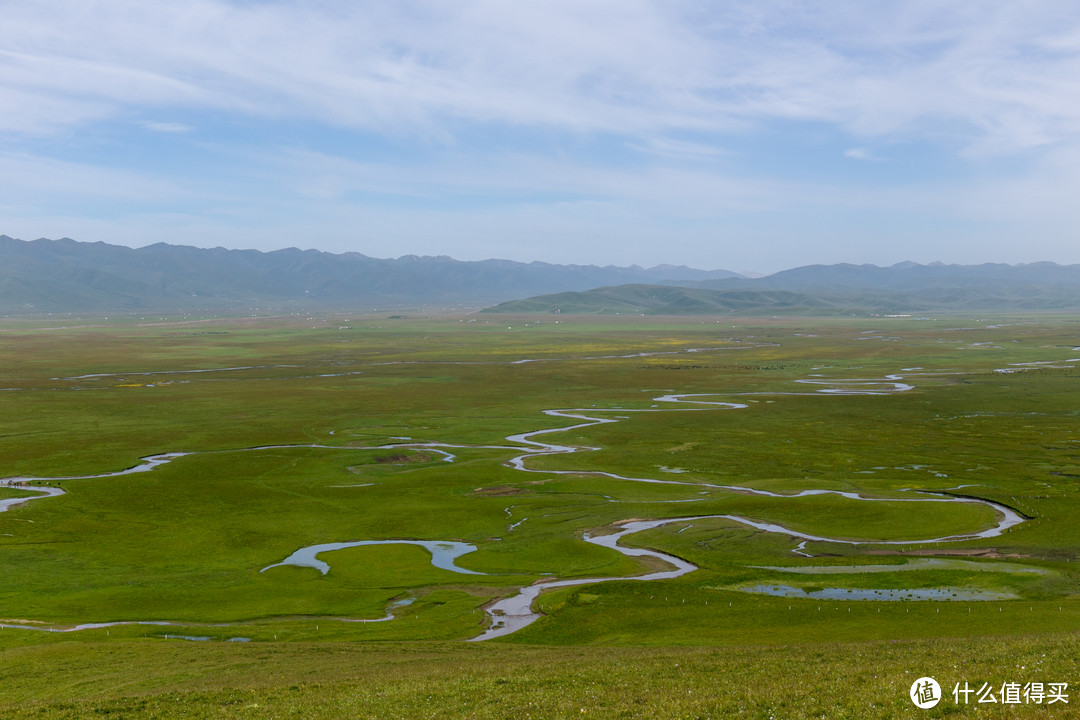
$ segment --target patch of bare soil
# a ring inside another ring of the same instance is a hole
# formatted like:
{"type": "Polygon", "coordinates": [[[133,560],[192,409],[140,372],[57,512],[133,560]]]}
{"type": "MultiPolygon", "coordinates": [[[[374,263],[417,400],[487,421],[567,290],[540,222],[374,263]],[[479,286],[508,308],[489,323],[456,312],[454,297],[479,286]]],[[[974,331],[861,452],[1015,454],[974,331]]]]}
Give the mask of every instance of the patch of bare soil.
{"type": "Polygon", "coordinates": [[[381,464],[400,464],[411,463],[430,462],[433,458],[430,454],[424,453],[414,453],[410,454],[404,453],[397,453],[391,455],[375,456],[375,462],[381,464]]]}
{"type": "Polygon", "coordinates": [[[495,486],[497,487],[481,488],[476,489],[469,495],[492,497],[503,497],[519,495],[530,493],[531,491],[524,489],[507,486],[495,486]]]}

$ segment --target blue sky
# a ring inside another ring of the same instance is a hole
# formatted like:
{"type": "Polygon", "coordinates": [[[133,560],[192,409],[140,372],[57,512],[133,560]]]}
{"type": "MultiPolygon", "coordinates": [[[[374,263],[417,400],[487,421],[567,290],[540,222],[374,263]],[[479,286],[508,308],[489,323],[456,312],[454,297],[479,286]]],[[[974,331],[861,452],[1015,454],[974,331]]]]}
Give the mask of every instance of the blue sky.
{"type": "Polygon", "coordinates": [[[767,272],[814,262],[1080,262],[1080,5],[1073,0],[716,1],[690,0],[394,0],[189,0],[171,3],[140,0],[0,0],[0,232],[25,239],[60,236],[134,246],[157,242],[269,250],[291,246],[385,257],[419,254],[590,264],[675,264],[767,272]]]}

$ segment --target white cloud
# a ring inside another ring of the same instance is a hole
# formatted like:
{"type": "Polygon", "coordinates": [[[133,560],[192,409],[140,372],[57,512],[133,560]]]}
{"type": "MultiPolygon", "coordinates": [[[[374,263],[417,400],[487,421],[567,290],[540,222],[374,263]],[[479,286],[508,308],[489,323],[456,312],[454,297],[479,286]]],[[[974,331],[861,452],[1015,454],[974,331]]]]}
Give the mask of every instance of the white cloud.
{"type": "Polygon", "coordinates": [[[0,194],[7,203],[21,202],[29,206],[68,202],[74,204],[85,202],[120,201],[133,203],[171,201],[189,197],[189,193],[176,183],[151,174],[67,161],[21,153],[0,153],[0,194]]]}
{"type": "Polygon", "coordinates": [[[151,121],[142,122],[142,126],[153,131],[163,133],[186,133],[191,132],[194,128],[190,125],[182,123],[151,121]]]}
{"type": "Polygon", "coordinates": [[[118,115],[131,108],[186,107],[229,109],[264,116],[290,116],[391,133],[406,131],[449,139],[459,121],[642,135],[646,142],[682,129],[735,130],[773,119],[822,121],[865,136],[928,132],[927,125],[952,123],[956,144],[983,152],[1012,152],[1057,142],[1080,132],[1080,8],[1071,2],[904,2],[870,5],[860,2],[717,4],[639,0],[561,0],[543,3],[506,3],[493,0],[231,4],[222,0],[163,3],[122,0],[43,0],[0,8],[0,93],[21,92],[26,105],[74,107],[70,123],[100,117],[102,104],[118,115]]]}
{"type": "Polygon", "coordinates": [[[866,148],[857,147],[855,148],[850,148],[844,152],[844,156],[850,159],[865,161],[881,161],[884,159],[877,156],[866,148]]]}
{"type": "Polygon", "coordinates": [[[834,260],[935,259],[950,231],[954,248],[1011,248],[1004,237],[1028,232],[1047,255],[1072,253],[1080,175],[1070,167],[1080,143],[1080,6],[1071,0],[900,0],[883,4],[848,0],[708,2],[697,0],[551,0],[541,3],[494,0],[322,0],[146,2],[142,0],[0,0],[0,190],[6,223],[68,228],[56,234],[135,243],[141,239],[266,246],[303,236],[346,245],[361,236],[379,250],[599,261],[618,247],[629,262],[681,262],[766,268],[755,256],[775,256],[778,268],[834,251],[834,260]],[[816,133],[832,161],[829,179],[814,165],[790,172],[816,133]],[[118,146],[133,126],[143,144],[91,158],[101,127],[118,146]],[[271,147],[255,135],[268,121],[283,121],[271,147]],[[778,150],[772,144],[779,136],[798,138],[778,150]],[[940,165],[954,170],[946,179],[933,175],[940,165]],[[231,140],[213,139],[227,125],[231,140]],[[164,163],[153,150],[169,145],[164,163]]]}
{"type": "Polygon", "coordinates": [[[633,144],[633,147],[647,153],[675,159],[704,160],[710,160],[730,153],[714,144],[673,139],[661,136],[648,138],[642,143],[633,144]]]}

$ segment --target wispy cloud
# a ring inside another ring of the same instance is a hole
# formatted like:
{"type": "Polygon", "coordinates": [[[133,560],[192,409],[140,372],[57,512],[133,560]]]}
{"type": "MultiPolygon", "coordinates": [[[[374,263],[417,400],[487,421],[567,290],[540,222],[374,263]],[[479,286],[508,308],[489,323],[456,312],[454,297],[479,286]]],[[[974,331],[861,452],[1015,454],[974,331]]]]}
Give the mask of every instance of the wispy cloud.
{"type": "Polygon", "coordinates": [[[670,158],[695,160],[712,159],[728,154],[725,149],[715,144],[672,139],[666,137],[658,136],[647,138],[644,142],[632,144],[633,147],[647,153],[670,158]]]}
{"type": "Polygon", "coordinates": [[[189,124],[169,122],[145,121],[142,126],[152,131],[164,133],[185,133],[193,131],[193,127],[189,124]]]}
{"type": "Polygon", "coordinates": [[[40,117],[37,106],[71,105],[70,123],[137,108],[184,107],[224,108],[261,116],[293,116],[382,132],[453,133],[455,120],[661,137],[672,131],[691,129],[731,131],[774,119],[823,121],[866,136],[927,132],[926,124],[950,122],[953,143],[984,152],[1011,152],[1051,143],[1080,131],[1080,50],[1075,39],[1080,15],[1072,3],[1048,1],[1030,4],[965,0],[946,4],[917,1],[870,6],[860,2],[718,4],[637,0],[556,0],[546,3],[507,3],[484,0],[398,2],[244,3],[204,0],[182,3],[149,3],[133,0],[46,0],[3,7],[0,28],[0,100],[17,92],[30,117],[40,117]]]}
{"type": "Polygon", "coordinates": [[[1059,161],[1080,146],[1080,6],[1071,0],[962,0],[701,2],[697,0],[550,0],[541,4],[492,0],[323,0],[146,2],[142,0],[39,0],[0,4],[0,176],[37,172],[28,183],[5,182],[8,217],[62,216],[100,233],[114,217],[116,232],[152,234],[154,218],[192,218],[184,226],[223,239],[239,225],[262,229],[270,213],[282,239],[311,226],[327,237],[349,237],[349,223],[420,243],[430,234],[455,238],[450,255],[512,236],[515,222],[567,239],[566,253],[583,252],[590,237],[601,253],[619,238],[642,238],[638,252],[671,251],[676,236],[701,259],[713,243],[745,252],[795,248],[809,236],[824,248],[830,236],[874,238],[873,223],[936,238],[925,252],[939,251],[941,235],[924,228],[998,220],[1012,233],[1025,217],[1057,239],[1074,217],[1080,174],[1059,161]],[[922,217],[923,227],[895,220],[922,217]]]}
{"type": "Polygon", "coordinates": [[[857,147],[855,148],[850,148],[844,152],[844,157],[855,160],[881,162],[884,159],[877,156],[866,148],[857,147]]]}

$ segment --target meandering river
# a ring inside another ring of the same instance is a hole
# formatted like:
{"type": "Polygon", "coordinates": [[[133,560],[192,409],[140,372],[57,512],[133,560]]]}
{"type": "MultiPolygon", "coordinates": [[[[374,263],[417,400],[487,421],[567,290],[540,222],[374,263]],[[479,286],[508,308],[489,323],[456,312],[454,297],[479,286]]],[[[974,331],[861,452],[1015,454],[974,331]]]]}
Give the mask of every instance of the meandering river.
{"type": "MultiPolygon", "coordinates": [[[[663,519],[623,521],[614,533],[602,535],[585,534],[586,541],[632,557],[649,557],[669,564],[673,568],[634,576],[543,580],[488,605],[489,628],[471,640],[480,641],[511,634],[540,618],[531,607],[541,592],[556,588],[620,580],[653,581],[679,577],[698,569],[694,564],[672,555],[653,550],[623,546],[619,540],[633,534],[672,523],[721,518],[766,532],[781,534],[803,541],[795,551],[801,554],[807,540],[848,544],[911,545],[996,537],[1025,520],[1018,513],[1000,503],[974,498],[928,493],[915,497],[893,498],[870,497],[858,493],[821,489],[813,489],[787,494],[739,486],[642,477],[631,477],[603,471],[561,470],[535,470],[528,463],[536,457],[589,451],[595,448],[560,445],[539,438],[598,425],[618,422],[630,413],[673,412],[700,412],[719,408],[737,410],[750,407],[745,403],[714,399],[724,396],[710,393],[663,394],[652,399],[654,403],[694,405],[678,408],[655,406],[647,409],[599,408],[553,409],[543,411],[546,416],[582,421],[565,427],[544,428],[505,437],[512,445],[461,445],[431,442],[402,442],[371,448],[356,448],[313,444],[257,446],[227,452],[296,448],[321,448],[356,452],[394,448],[423,449],[440,453],[448,463],[456,458],[447,450],[471,448],[524,450],[505,463],[517,471],[550,475],[600,476],[623,481],[708,488],[779,498],[795,498],[827,494],[868,502],[973,503],[994,509],[998,517],[996,524],[979,532],[905,541],[835,538],[801,532],[780,525],[734,515],[704,515],[663,519]]],[[[406,538],[325,543],[301,548],[280,562],[264,567],[261,572],[283,565],[313,567],[325,575],[331,568],[319,555],[350,547],[386,544],[410,544],[424,547],[431,553],[434,566],[464,574],[484,574],[458,566],[455,560],[477,548],[461,541],[406,538]]],[[[118,472],[57,478],[16,477],[0,480],[0,484],[40,493],[34,496],[0,500],[0,513],[15,505],[64,494],[62,488],[31,483],[113,477],[151,471],[165,464],[194,453],[172,452],[145,457],[140,464],[118,472]]],[[[816,377],[795,381],[820,388],[804,393],[744,393],[748,395],[882,395],[904,392],[914,388],[899,374],[879,379],[858,378],[833,380],[816,377]]],[[[126,622],[82,624],[65,630],[77,630],[131,623],[126,622]]],[[[20,624],[7,627],[57,631],[57,629],[20,624]]],[[[167,620],[139,623],[168,625],[167,620]]],[[[392,619],[391,611],[377,621],[392,619]]]]}

